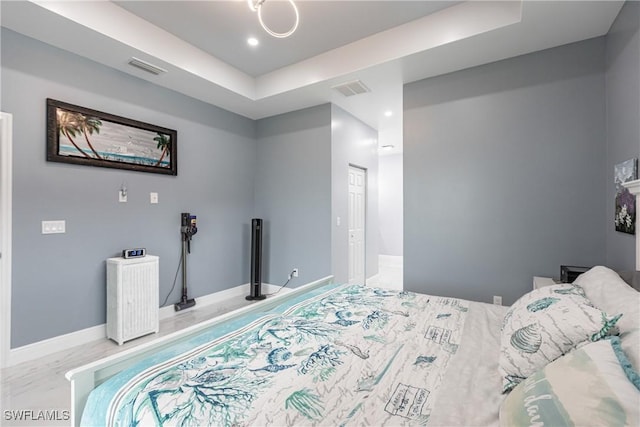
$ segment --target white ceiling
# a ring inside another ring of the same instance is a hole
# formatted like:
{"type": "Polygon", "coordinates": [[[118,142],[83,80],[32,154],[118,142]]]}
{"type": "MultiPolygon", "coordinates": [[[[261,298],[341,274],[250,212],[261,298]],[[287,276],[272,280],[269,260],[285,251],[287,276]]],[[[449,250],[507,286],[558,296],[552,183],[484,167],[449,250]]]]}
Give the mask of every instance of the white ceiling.
{"type": "MultiPolygon", "coordinates": [[[[163,29],[253,77],[262,75],[374,34],[411,21],[452,5],[457,2],[433,1],[296,1],[301,18],[301,24],[293,35],[284,39],[277,39],[267,34],[260,26],[256,14],[250,11],[246,0],[236,1],[115,1],[117,5],[163,29]],[[247,39],[250,35],[260,40],[260,47],[254,48],[247,45],[247,39]]],[[[263,17],[273,28],[283,32],[290,28],[295,18],[292,7],[287,1],[267,0],[263,7],[263,17]]]]}
{"type": "MultiPolygon", "coordinates": [[[[379,130],[379,145],[394,144],[394,153],[402,150],[402,87],[404,83],[606,34],[624,1],[439,1],[297,0],[301,26],[287,39],[272,38],[259,26],[257,14],[250,10],[246,0],[228,1],[1,1],[0,6],[2,26],[154,83],[251,118],[257,119],[332,101],[379,130]],[[358,78],[371,89],[369,93],[346,98],[331,87],[358,78]],[[166,69],[167,73],[155,76],[129,66],[127,61],[134,56],[166,69]],[[256,48],[245,42],[251,35],[261,42],[256,48]],[[395,113],[390,118],[383,115],[388,109],[395,113]]],[[[263,4],[263,17],[276,31],[285,31],[293,19],[292,7],[286,1],[268,0],[263,4]]]]}

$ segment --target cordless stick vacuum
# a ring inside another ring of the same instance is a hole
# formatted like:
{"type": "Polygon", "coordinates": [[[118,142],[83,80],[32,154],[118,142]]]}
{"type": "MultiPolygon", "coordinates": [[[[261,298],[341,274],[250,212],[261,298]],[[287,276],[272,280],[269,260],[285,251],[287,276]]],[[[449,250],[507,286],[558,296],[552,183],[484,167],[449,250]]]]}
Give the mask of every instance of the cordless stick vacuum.
{"type": "Polygon", "coordinates": [[[182,297],[180,302],[174,305],[175,311],[179,311],[185,309],[195,306],[195,299],[189,299],[187,292],[187,254],[190,253],[190,243],[193,235],[197,234],[196,216],[189,213],[181,213],[182,255],[182,297]]]}

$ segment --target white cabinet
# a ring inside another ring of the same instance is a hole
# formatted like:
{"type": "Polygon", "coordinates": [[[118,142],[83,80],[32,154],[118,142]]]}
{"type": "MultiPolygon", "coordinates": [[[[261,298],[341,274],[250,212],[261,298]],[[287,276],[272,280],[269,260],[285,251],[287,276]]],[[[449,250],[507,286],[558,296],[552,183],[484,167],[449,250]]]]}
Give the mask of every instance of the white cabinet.
{"type": "Polygon", "coordinates": [[[107,259],[107,337],[115,341],[120,345],[129,340],[151,333],[159,332],[159,257],[150,255],[140,258],[125,259],[120,257],[107,259]]]}
{"type": "Polygon", "coordinates": [[[533,279],[533,289],[538,289],[547,286],[553,285],[558,283],[553,279],[549,277],[534,276],[533,279]]]}

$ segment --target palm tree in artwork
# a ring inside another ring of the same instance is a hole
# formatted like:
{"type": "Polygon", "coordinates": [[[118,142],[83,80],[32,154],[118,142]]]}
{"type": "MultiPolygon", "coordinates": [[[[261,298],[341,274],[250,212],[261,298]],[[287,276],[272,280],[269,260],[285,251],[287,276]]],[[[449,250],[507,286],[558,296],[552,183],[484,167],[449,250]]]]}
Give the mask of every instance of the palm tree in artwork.
{"type": "Polygon", "coordinates": [[[87,143],[87,144],[98,160],[103,158],[100,155],[95,149],[91,143],[88,136],[94,133],[99,133],[102,122],[96,117],[89,117],[79,114],[80,118],[80,127],[87,143]]]}
{"type": "Polygon", "coordinates": [[[81,114],[67,111],[57,108],[57,125],[59,134],[64,135],[79,152],[87,158],[92,158],[77,145],[73,138],[76,134],[81,132],[81,114]]]}
{"type": "Polygon", "coordinates": [[[158,142],[157,147],[158,149],[162,149],[162,153],[161,156],[155,165],[156,166],[160,166],[162,161],[167,154],[171,148],[171,144],[170,137],[165,134],[157,133],[157,136],[153,140],[158,142]]]}

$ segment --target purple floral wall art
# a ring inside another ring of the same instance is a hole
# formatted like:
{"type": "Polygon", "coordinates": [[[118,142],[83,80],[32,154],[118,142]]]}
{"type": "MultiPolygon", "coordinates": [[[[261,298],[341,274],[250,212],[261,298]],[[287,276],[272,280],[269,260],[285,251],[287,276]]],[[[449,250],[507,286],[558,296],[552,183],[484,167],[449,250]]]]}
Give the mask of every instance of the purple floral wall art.
{"type": "Polygon", "coordinates": [[[616,190],[615,205],[615,230],[625,233],[631,234],[635,234],[636,214],[636,209],[635,196],[630,193],[628,189],[621,185],[623,183],[637,179],[638,175],[638,159],[634,158],[620,163],[616,165],[614,170],[616,190]]]}

